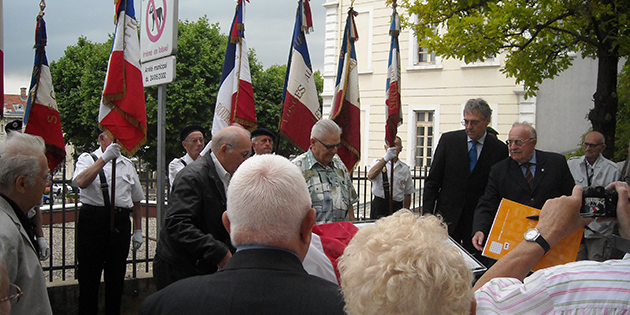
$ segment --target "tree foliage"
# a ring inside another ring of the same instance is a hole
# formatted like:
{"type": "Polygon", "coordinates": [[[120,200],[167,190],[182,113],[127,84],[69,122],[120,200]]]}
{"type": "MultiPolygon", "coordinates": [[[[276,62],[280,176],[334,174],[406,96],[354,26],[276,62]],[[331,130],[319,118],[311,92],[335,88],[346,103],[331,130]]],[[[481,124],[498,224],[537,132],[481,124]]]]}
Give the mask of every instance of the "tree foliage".
{"type": "MultiPolygon", "coordinates": [[[[205,16],[196,21],[179,21],[176,72],[176,80],[167,85],[166,110],[166,126],[165,160],[167,164],[174,158],[185,154],[179,138],[179,131],[189,124],[199,124],[211,130],[211,126],[216,97],[220,83],[227,40],[227,36],[221,33],[218,24],[210,24],[205,16]]],[[[111,38],[105,43],[94,43],[81,36],[75,45],[67,47],[64,56],[52,62],[50,66],[66,142],[75,145],[75,156],[83,152],[88,152],[96,149],[98,111],[112,42],[111,38]]],[[[256,105],[258,125],[277,132],[286,66],[272,66],[265,70],[258,60],[254,49],[250,49],[249,60],[256,105]]],[[[157,86],[145,88],[148,127],[146,144],[135,155],[148,164],[151,169],[155,169],[157,158],[157,86]]],[[[297,149],[283,141],[278,153],[286,156],[297,153],[297,149]]],[[[316,80],[318,91],[322,92],[323,82],[321,76],[317,71],[316,80]]],[[[206,137],[208,143],[211,136],[209,130],[206,137]]]]}
{"type": "MultiPolygon", "coordinates": [[[[615,115],[617,111],[617,67],[619,58],[628,56],[630,49],[630,31],[628,24],[630,0],[513,0],[509,1],[489,0],[406,0],[403,4],[410,14],[417,14],[418,23],[407,23],[421,40],[421,45],[444,57],[458,58],[470,63],[506,52],[505,66],[501,70],[524,85],[528,96],[535,95],[539,85],[544,79],[553,78],[570,66],[573,52],[581,52],[582,56],[599,59],[597,87],[594,97],[594,109],[588,114],[594,129],[603,133],[610,144],[615,138],[615,115]]],[[[610,145],[604,154],[611,157],[614,145],[610,145]]]]}

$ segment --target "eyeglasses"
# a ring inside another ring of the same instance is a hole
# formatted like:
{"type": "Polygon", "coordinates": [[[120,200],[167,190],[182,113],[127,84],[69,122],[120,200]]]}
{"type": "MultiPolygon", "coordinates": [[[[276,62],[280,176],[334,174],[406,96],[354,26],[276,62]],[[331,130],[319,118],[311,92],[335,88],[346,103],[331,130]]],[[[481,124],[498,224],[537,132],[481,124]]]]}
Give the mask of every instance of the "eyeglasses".
{"type": "Polygon", "coordinates": [[[16,304],[19,300],[23,293],[19,286],[18,286],[14,284],[10,284],[9,296],[0,299],[0,302],[10,301],[11,304],[16,304]]]}
{"type": "Polygon", "coordinates": [[[583,145],[583,147],[587,148],[591,147],[589,148],[595,148],[603,144],[604,143],[599,143],[597,144],[584,142],[582,145],[583,145]]]}
{"type": "MultiPolygon", "coordinates": [[[[241,152],[240,153],[241,155],[244,159],[249,157],[251,153],[251,151],[249,150],[241,152]]],[[[228,143],[225,145],[231,148],[233,148],[233,145],[228,143]]],[[[229,149],[232,150],[234,149],[229,149]]]]}
{"type": "Polygon", "coordinates": [[[27,174],[27,176],[39,177],[43,179],[47,185],[51,183],[52,181],[52,177],[53,177],[51,173],[46,173],[46,175],[45,176],[41,176],[33,174],[27,174]]]}
{"type": "Polygon", "coordinates": [[[469,120],[463,119],[461,122],[462,125],[465,126],[470,125],[474,127],[475,127],[482,121],[476,120],[469,120]]]}
{"type": "Polygon", "coordinates": [[[204,138],[202,137],[198,137],[200,138],[193,138],[185,141],[190,142],[194,143],[192,144],[200,143],[204,143],[204,138]]]}
{"type": "Polygon", "coordinates": [[[513,144],[515,144],[517,146],[521,146],[525,144],[527,142],[529,142],[535,138],[530,138],[528,139],[521,139],[511,140],[507,140],[504,142],[508,145],[506,146],[510,146],[513,144]]]}
{"type": "Polygon", "coordinates": [[[339,149],[342,145],[342,143],[341,142],[336,144],[332,144],[328,145],[319,140],[320,139],[314,138],[316,140],[321,144],[328,150],[333,150],[331,149],[335,148],[339,149]]]}

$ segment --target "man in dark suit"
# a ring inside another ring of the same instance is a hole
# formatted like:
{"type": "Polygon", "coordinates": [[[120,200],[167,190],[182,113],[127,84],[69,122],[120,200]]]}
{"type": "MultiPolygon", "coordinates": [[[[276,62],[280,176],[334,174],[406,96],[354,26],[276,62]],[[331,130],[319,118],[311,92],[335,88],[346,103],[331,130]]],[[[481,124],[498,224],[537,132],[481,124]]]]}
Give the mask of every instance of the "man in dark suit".
{"type": "Polygon", "coordinates": [[[215,274],[189,278],[179,281],[148,297],[141,306],[140,314],[162,315],[172,314],[344,314],[344,301],[338,286],[326,280],[307,274],[302,265],[310,244],[312,227],[316,218],[316,211],[311,206],[310,194],[300,170],[284,157],[266,154],[253,157],[243,163],[232,177],[228,191],[227,209],[222,218],[224,224],[237,251],[223,268],[215,274]]]}
{"type": "Polygon", "coordinates": [[[231,176],[243,161],[247,159],[251,151],[250,133],[239,126],[229,126],[214,134],[212,145],[212,152],[204,155],[184,168],[178,175],[173,184],[164,224],[160,232],[153,265],[153,275],[158,290],[177,280],[193,276],[213,273],[224,266],[234,250],[230,242],[228,233],[223,226],[221,218],[226,206],[226,193],[231,176]]]}
{"type": "Polygon", "coordinates": [[[485,129],[490,122],[492,110],[482,98],[468,100],[463,111],[464,117],[463,124],[465,129],[446,133],[442,135],[434,155],[429,175],[424,184],[423,205],[423,213],[441,214],[448,227],[449,235],[471,253],[476,252],[471,242],[473,214],[479,198],[484,192],[491,166],[508,156],[507,147],[495,137],[489,136],[485,129]]]}
{"type": "Polygon", "coordinates": [[[491,168],[488,182],[484,195],[480,198],[474,215],[472,243],[478,250],[482,250],[486,238],[488,234],[502,198],[504,198],[536,208],[541,209],[546,200],[565,195],[571,195],[574,185],[574,181],[565,158],[560,154],[535,150],[535,146],[537,142],[537,132],[529,123],[515,123],[509,133],[507,142],[511,156],[499,162],[491,168]]]}

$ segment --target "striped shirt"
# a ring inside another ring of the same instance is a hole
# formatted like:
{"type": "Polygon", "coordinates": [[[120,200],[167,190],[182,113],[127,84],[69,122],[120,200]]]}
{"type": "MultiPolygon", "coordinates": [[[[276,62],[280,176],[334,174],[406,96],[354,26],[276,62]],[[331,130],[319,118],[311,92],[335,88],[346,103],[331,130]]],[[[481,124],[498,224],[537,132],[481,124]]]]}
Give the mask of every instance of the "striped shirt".
{"type": "Polygon", "coordinates": [[[630,254],[626,254],[623,260],[609,260],[604,262],[588,261],[582,261],[570,263],[540,270],[527,277],[523,282],[513,278],[494,278],[474,293],[477,304],[477,314],[610,314],[630,314],[630,254]]]}

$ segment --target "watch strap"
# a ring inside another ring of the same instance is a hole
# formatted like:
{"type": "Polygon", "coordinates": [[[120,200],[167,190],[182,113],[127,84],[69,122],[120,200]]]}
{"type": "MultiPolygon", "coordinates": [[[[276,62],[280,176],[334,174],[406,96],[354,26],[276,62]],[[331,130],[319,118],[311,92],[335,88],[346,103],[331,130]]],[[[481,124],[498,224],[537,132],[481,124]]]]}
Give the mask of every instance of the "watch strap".
{"type": "Polygon", "coordinates": [[[543,248],[545,255],[551,248],[548,242],[539,234],[536,238],[535,241],[537,243],[543,248]]]}

